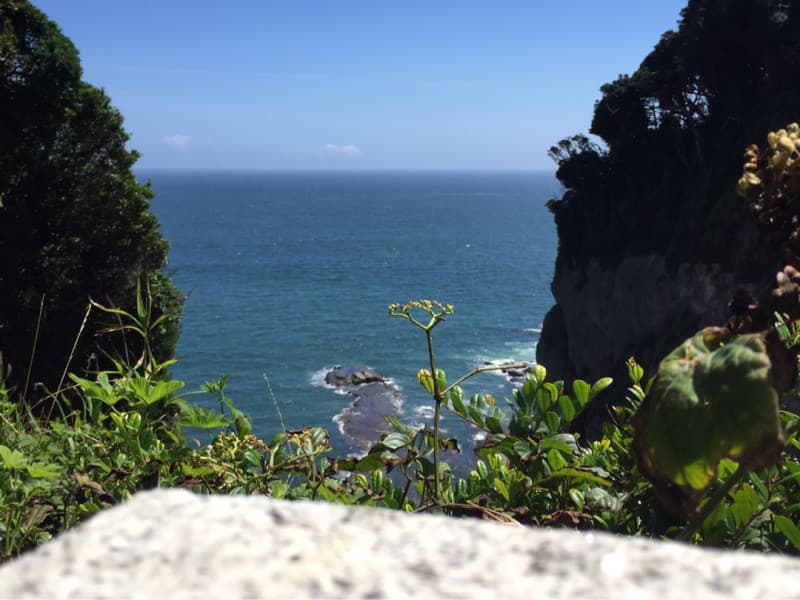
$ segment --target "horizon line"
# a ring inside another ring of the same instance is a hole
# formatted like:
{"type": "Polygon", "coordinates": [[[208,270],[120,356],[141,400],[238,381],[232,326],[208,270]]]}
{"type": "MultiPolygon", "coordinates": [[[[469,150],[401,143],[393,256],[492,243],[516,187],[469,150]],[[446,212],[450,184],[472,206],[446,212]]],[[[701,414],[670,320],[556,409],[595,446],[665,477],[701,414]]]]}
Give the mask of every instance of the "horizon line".
{"type": "Polygon", "coordinates": [[[469,167],[413,167],[351,168],[311,167],[207,167],[203,166],[195,167],[178,167],[138,166],[134,165],[132,170],[165,171],[196,171],[241,172],[307,172],[342,173],[376,173],[411,172],[418,173],[422,172],[439,173],[486,173],[490,172],[503,173],[546,173],[555,175],[557,169],[538,168],[494,167],[477,168],[469,167]]]}

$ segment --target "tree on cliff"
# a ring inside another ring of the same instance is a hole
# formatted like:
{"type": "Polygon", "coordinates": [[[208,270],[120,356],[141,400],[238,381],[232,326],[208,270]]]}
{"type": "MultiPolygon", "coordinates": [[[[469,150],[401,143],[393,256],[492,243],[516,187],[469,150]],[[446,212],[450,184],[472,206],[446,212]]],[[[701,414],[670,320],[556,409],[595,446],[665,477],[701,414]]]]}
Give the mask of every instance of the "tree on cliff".
{"type": "MultiPolygon", "coordinates": [[[[686,242],[682,252],[687,255],[698,249],[714,251],[698,233],[709,226],[703,217],[711,216],[713,205],[724,202],[721,212],[712,216],[726,222],[746,214],[746,207],[736,200],[731,182],[736,180],[741,161],[740,151],[761,132],[792,120],[800,103],[800,86],[795,81],[800,68],[800,8],[785,0],[691,0],[683,11],[678,31],[667,32],[635,73],[602,86],[602,98],[596,103],[590,132],[603,140],[605,146],[564,142],[550,151],[559,164],[558,176],[568,191],[551,205],[559,227],[563,261],[588,256],[597,257],[664,249],[666,242],[686,242]],[[675,227],[682,229],[679,241],[675,239],[675,227]]],[[[725,258],[731,247],[716,248],[725,258]]]]}
{"type": "Polygon", "coordinates": [[[596,104],[590,132],[599,139],[597,143],[582,135],[567,139],[550,150],[566,193],[550,203],[557,225],[560,243],[553,289],[557,305],[546,320],[536,357],[562,377],[596,377],[614,372],[624,382],[624,359],[633,354],[647,367],[654,367],[665,354],[704,324],[711,311],[717,311],[709,322],[724,322],[726,303],[734,289],[717,289],[718,303],[701,301],[690,307],[677,293],[670,315],[652,314],[651,322],[630,324],[630,306],[647,306],[648,299],[632,285],[624,306],[608,302],[602,310],[611,317],[604,323],[588,323],[579,289],[568,300],[558,281],[591,282],[592,265],[613,272],[626,257],[660,256],[667,272],[641,273],[642,277],[669,279],[681,265],[711,265],[746,289],[767,291],[780,262],[761,242],[746,204],[734,194],[744,148],[764,132],[796,119],[800,100],[800,7],[790,0],[690,0],[683,10],[677,31],[667,31],[636,72],[601,87],[602,97],[596,104]],[[606,326],[612,321],[629,329],[626,342],[615,341],[606,326]],[[595,338],[605,339],[600,349],[595,338]]]}
{"type": "MultiPolygon", "coordinates": [[[[128,309],[135,302],[136,282],[147,276],[153,294],[156,312],[175,311],[153,341],[159,357],[171,356],[177,339],[180,296],[168,278],[159,271],[165,264],[169,245],[158,232],[158,223],[148,206],[153,195],[149,185],[138,184],[131,169],[139,154],[124,147],[129,138],[122,126],[122,118],[103,91],[81,80],[82,73],[77,50],[55,24],[26,0],[0,0],[0,219],[0,350],[13,368],[17,385],[28,378],[28,364],[38,334],[30,381],[44,384],[45,390],[57,385],[81,326],[89,298],[128,309]]],[[[102,319],[94,310],[81,334],[71,366],[80,371],[94,356],[102,356],[96,347],[102,319]]],[[[103,346],[121,354],[124,349],[107,346],[107,339],[103,346]]]]}

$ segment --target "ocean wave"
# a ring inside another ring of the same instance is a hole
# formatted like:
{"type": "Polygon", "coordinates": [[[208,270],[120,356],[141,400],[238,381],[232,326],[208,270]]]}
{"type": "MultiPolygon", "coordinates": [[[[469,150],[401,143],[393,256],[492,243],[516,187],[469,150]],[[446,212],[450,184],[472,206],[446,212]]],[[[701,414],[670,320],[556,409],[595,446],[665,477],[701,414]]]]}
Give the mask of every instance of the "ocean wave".
{"type": "Polygon", "coordinates": [[[334,367],[324,367],[320,369],[312,372],[309,376],[309,381],[312,385],[316,387],[320,387],[328,389],[333,389],[336,387],[327,383],[325,379],[327,373],[331,371],[334,367]]]}
{"type": "Polygon", "coordinates": [[[425,405],[421,405],[414,408],[414,414],[425,419],[432,419],[434,416],[435,410],[433,406],[425,405]]]}

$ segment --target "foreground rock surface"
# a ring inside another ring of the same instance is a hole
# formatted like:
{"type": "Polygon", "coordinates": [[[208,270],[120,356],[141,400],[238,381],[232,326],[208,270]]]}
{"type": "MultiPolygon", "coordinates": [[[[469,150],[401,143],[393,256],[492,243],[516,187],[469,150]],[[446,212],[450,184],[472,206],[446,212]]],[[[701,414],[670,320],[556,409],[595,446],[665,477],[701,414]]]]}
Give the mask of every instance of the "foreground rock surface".
{"type": "Polygon", "coordinates": [[[293,503],[258,497],[205,497],[178,490],[143,492],[127,503],[99,514],[81,527],[0,569],[0,598],[327,598],[331,597],[386,598],[429,597],[454,598],[720,598],[797,597],[796,584],[800,575],[800,561],[786,557],[712,551],[676,544],[560,530],[537,530],[488,522],[427,515],[409,515],[383,510],[345,507],[321,503],[293,503]]]}

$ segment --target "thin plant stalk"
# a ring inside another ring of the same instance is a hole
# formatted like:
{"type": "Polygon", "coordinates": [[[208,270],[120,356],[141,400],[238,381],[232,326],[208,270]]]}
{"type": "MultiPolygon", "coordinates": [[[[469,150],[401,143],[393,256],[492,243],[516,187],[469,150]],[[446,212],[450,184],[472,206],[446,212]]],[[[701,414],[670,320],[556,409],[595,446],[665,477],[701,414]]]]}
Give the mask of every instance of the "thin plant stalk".
{"type": "Polygon", "coordinates": [[[434,422],[434,448],[433,453],[434,475],[434,498],[437,503],[441,501],[439,473],[439,429],[442,399],[442,394],[439,389],[439,385],[436,368],[433,347],[432,334],[434,324],[424,329],[428,348],[429,362],[433,379],[433,396],[435,401],[434,422]]]}
{"type": "Polygon", "coordinates": [[[434,484],[433,489],[434,501],[437,505],[442,502],[441,494],[439,466],[439,426],[443,393],[439,388],[432,338],[432,331],[445,317],[453,314],[453,305],[444,305],[437,301],[423,300],[410,302],[404,305],[394,304],[389,307],[389,315],[404,318],[425,332],[427,344],[429,363],[433,379],[433,387],[432,394],[435,400],[434,421],[434,445],[433,450],[434,484]],[[418,309],[431,315],[427,324],[420,321],[411,314],[413,309],[418,309]]]}
{"type": "Polygon", "coordinates": [[[23,399],[27,399],[28,389],[36,351],[38,343],[38,339],[40,330],[45,298],[44,293],[41,298],[40,305],[34,337],[31,353],[29,361],[23,393],[23,399]]]}
{"type": "Polygon", "coordinates": [[[65,380],[79,341],[88,321],[89,316],[93,305],[89,302],[85,314],[76,336],[70,353],[66,363],[57,387],[56,389],[56,393],[60,393],[63,388],[63,384],[65,380]]]}

